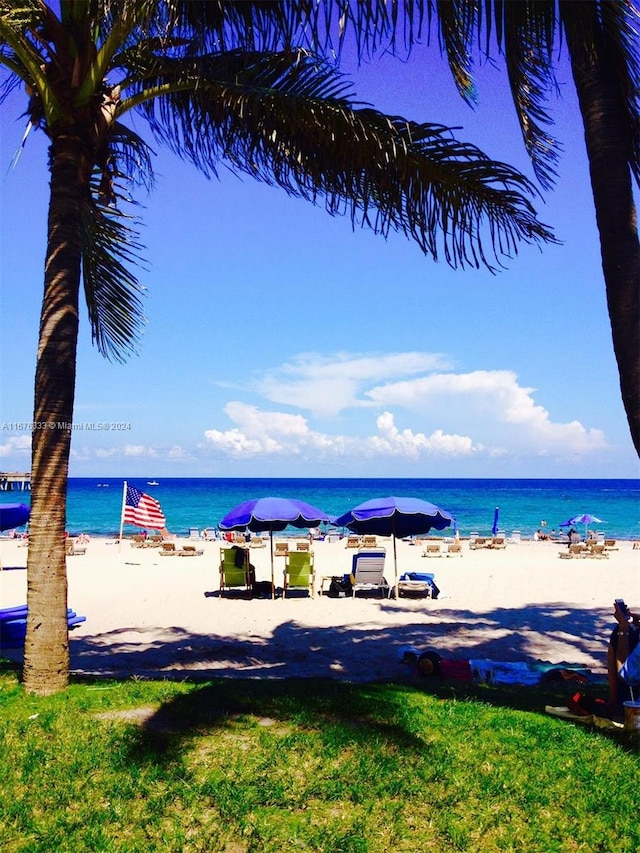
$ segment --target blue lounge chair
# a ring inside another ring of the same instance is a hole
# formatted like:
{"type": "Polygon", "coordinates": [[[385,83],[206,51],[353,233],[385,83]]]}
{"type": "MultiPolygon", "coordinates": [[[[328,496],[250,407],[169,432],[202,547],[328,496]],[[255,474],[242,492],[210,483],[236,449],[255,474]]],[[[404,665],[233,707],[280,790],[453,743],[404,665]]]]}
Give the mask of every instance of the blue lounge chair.
{"type": "MultiPolygon", "coordinates": [[[[0,646],[7,648],[18,648],[25,644],[28,609],[26,604],[0,610],[0,646]]],[[[69,630],[86,621],[86,616],[79,616],[73,609],[67,608],[67,624],[69,630]]]]}
{"type": "Polygon", "coordinates": [[[398,590],[399,594],[419,595],[436,599],[441,592],[435,583],[435,577],[433,573],[415,572],[407,572],[400,576],[398,584],[398,590]]]}

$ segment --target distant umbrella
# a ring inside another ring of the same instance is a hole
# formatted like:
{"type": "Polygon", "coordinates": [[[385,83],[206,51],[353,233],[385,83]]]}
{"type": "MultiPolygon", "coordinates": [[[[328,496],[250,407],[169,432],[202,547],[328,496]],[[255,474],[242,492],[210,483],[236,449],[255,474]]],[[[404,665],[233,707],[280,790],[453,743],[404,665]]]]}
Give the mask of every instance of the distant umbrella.
{"type": "Polygon", "coordinates": [[[288,525],[298,528],[315,528],[322,522],[329,521],[329,516],[323,511],[305,502],[293,499],[274,497],[264,497],[243,502],[230,511],[219,523],[219,528],[224,531],[238,531],[249,530],[255,532],[270,531],[272,596],[275,596],[274,556],[273,551],[273,531],[283,531],[288,525]]]}
{"type": "Polygon", "coordinates": [[[575,516],[560,524],[561,527],[572,527],[578,524],[585,524],[585,539],[587,538],[588,526],[592,524],[598,524],[605,523],[599,518],[587,513],[575,516]]]}
{"type": "Polygon", "coordinates": [[[494,513],[494,517],[492,529],[492,533],[495,537],[498,531],[499,507],[496,507],[494,513]]]}

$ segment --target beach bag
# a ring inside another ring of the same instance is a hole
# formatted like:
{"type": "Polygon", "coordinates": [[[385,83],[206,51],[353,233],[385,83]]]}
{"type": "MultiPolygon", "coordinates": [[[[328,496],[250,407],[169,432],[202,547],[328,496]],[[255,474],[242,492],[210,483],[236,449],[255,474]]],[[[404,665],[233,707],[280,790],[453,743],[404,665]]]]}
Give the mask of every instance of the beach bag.
{"type": "Polygon", "coordinates": [[[611,719],[611,713],[607,704],[602,698],[594,698],[577,691],[567,702],[567,706],[569,710],[577,716],[582,716],[586,717],[591,715],[602,718],[611,719]]]}
{"type": "Polygon", "coordinates": [[[351,585],[349,581],[346,581],[342,578],[333,577],[331,580],[327,596],[333,598],[345,597],[351,594],[351,585]]]}
{"type": "MultiPolygon", "coordinates": [[[[252,591],[254,597],[261,598],[272,598],[272,585],[270,581],[257,581],[253,583],[252,591]]],[[[277,589],[276,591],[275,590],[277,596],[277,589]]]]}
{"type": "Polygon", "coordinates": [[[625,661],[619,671],[620,678],[626,683],[630,685],[635,685],[640,684],[640,641],[630,653],[625,661]]]}

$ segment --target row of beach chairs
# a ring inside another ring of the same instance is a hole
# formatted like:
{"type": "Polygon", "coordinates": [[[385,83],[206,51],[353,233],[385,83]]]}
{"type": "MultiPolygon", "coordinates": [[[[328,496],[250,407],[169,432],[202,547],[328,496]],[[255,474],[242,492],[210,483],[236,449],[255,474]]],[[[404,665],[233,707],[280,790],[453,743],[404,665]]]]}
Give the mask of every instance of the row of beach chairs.
{"type": "Polygon", "coordinates": [[[179,548],[172,542],[164,542],[161,544],[160,555],[163,556],[185,556],[189,557],[200,556],[204,555],[204,549],[200,549],[193,545],[185,545],[179,548]]]}
{"type": "Polygon", "coordinates": [[[369,535],[365,534],[361,536],[353,534],[346,537],[345,548],[373,548],[377,547],[377,539],[375,535],[369,535]]]}
{"type": "Polygon", "coordinates": [[[145,536],[141,534],[134,534],[130,539],[132,547],[137,548],[148,548],[161,547],[164,541],[162,535],[156,534],[145,536]]]}
{"type": "MultiPolygon", "coordinates": [[[[367,551],[353,556],[351,592],[353,596],[361,589],[378,589],[387,594],[390,589],[383,575],[385,555],[385,550],[367,551]]],[[[313,598],[316,593],[316,578],[314,570],[314,555],[311,549],[286,552],[283,576],[283,598],[292,590],[307,590],[313,598]]],[[[245,588],[251,595],[253,591],[253,582],[251,576],[248,550],[244,551],[244,564],[237,565],[236,549],[221,549],[220,568],[220,594],[234,587],[245,588]]]]}
{"type": "Polygon", "coordinates": [[[458,540],[454,540],[453,542],[445,543],[437,542],[435,541],[427,542],[424,548],[422,556],[424,557],[463,556],[462,549],[462,543],[458,540]]]}
{"type": "Polygon", "coordinates": [[[584,542],[586,543],[576,543],[570,544],[566,550],[559,552],[559,557],[564,559],[587,558],[608,558],[607,548],[605,544],[596,542],[592,543],[584,542]]]}
{"type": "Polygon", "coordinates": [[[469,548],[472,550],[488,548],[489,549],[501,549],[506,548],[506,536],[502,533],[489,537],[480,536],[476,533],[470,533],[469,548]]]}
{"type": "MultiPolygon", "coordinates": [[[[386,552],[384,548],[368,549],[363,548],[353,555],[350,573],[340,578],[323,577],[320,592],[326,592],[326,584],[331,585],[332,581],[337,581],[343,584],[342,589],[353,598],[359,592],[379,591],[383,597],[389,596],[392,588],[388,583],[384,575],[386,552]]],[[[242,549],[238,558],[238,548],[221,548],[220,557],[220,598],[227,592],[233,589],[239,589],[253,596],[255,584],[253,580],[248,549],[242,549]]],[[[316,594],[316,578],[314,570],[314,555],[312,550],[289,551],[286,556],[283,574],[283,597],[293,590],[307,590],[312,599],[316,594]]],[[[417,579],[412,578],[400,581],[398,590],[412,593],[419,592],[429,597],[434,587],[433,574],[417,579]]],[[[271,595],[275,596],[275,590],[271,588],[271,595]]]]}

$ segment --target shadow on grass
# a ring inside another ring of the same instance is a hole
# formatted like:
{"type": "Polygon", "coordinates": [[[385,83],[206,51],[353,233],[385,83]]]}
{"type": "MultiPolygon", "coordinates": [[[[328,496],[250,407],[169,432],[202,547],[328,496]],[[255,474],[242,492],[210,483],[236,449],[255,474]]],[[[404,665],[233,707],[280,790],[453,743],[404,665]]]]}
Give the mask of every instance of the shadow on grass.
{"type": "Polygon", "coordinates": [[[404,705],[390,685],[356,685],[315,678],[313,691],[308,680],[294,679],[279,681],[239,681],[221,679],[194,688],[187,693],[174,696],[144,720],[133,746],[133,758],[144,760],[149,758],[165,760],[180,752],[183,742],[202,735],[235,730],[239,723],[287,734],[294,730],[306,733],[313,732],[314,739],[321,739],[323,747],[339,752],[349,746],[357,747],[366,742],[386,743],[405,751],[424,753],[426,741],[410,732],[403,724],[395,721],[404,705]]]}
{"type": "MultiPolygon", "coordinates": [[[[413,692],[422,693],[439,702],[473,703],[494,708],[498,716],[501,708],[540,715],[545,703],[561,704],[567,695],[534,687],[523,688],[430,681],[428,685],[350,684],[315,678],[311,687],[309,680],[256,681],[220,679],[171,698],[146,718],[131,742],[131,759],[137,762],[167,762],[182,755],[185,743],[201,736],[237,732],[237,726],[264,727],[286,737],[289,748],[295,749],[288,737],[294,731],[311,733],[322,749],[337,755],[351,747],[357,755],[360,748],[373,744],[425,758],[425,753],[439,748],[428,739],[414,735],[403,722],[408,706],[405,696],[413,692]]],[[[638,759],[638,735],[617,729],[601,729],[556,719],[558,725],[576,726],[586,734],[604,738],[638,759]]]]}

